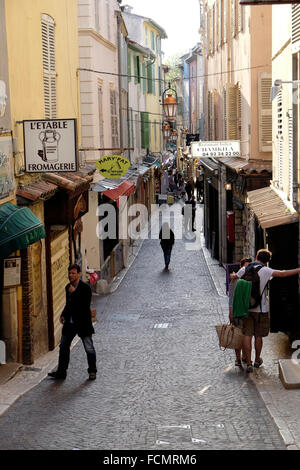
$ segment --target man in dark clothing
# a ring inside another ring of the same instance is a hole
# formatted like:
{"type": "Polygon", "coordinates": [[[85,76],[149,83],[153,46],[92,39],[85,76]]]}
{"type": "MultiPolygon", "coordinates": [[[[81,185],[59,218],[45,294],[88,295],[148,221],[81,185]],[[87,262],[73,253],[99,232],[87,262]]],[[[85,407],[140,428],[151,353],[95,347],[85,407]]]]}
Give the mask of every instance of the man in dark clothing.
{"type": "Polygon", "coordinates": [[[185,186],[185,188],[188,198],[188,200],[190,200],[192,193],[192,191],[193,189],[191,184],[190,181],[188,181],[185,186]]]}
{"type": "Polygon", "coordinates": [[[203,175],[197,177],[195,185],[196,186],[197,194],[197,200],[202,202],[203,200],[204,183],[203,179],[203,175]]]}
{"type": "Polygon", "coordinates": [[[165,222],[162,226],[162,227],[159,234],[159,238],[161,241],[160,243],[164,254],[165,266],[165,270],[168,270],[168,268],[170,261],[172,249],[175,241],[174,233],[173,232],[170,228],[168,223],[165,222]]]}
{"type": "Polygon", "coordinates": [[[196,209],[196,205],[195,196],[193,195],[191,199],[185,202],[186,205],[191,205],[191,211],[189,207],[188,209],[184,211],[185,221],[185,231],[195,231],[195,223],[196,209]],[[190,227],[191,224],[191,229],[190,227]]]}
{"type": "Polygon", "coordinates": [[[96,379],[96,354],[92,339],[92,334],[94,334],[94,330],[92,322],[90,305],[92,296],[91,289],[89,285],[80,280],[81,270],[79,265],[75,264],[68,267],[69,282],[66,287],[66,304],[59,321],[63,324],[61,342],[60,344],[58,368],[56,372],[52,372],[47,375],[55,379],[66,379],[70,356],[70,348],[72,341],[77,334],[81,339],[83,343],[85,351],[87,355],[89,379],[92,380],[96,379]]]}

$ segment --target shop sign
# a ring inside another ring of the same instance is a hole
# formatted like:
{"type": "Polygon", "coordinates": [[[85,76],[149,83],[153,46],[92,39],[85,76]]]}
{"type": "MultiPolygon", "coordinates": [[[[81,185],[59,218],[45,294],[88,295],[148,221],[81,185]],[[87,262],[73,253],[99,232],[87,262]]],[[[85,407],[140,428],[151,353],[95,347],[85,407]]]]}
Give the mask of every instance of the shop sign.
{"type": "Polygon", "coordinates": [[[191,154],[193,158],[205,158],[236,157],[240,157],[240,141],[202,141],[198,142],[191,142],[191,154]]]}
{"type": "Polygon", "coordinates": [[[0,199],[9,196],[12,191],[13,191],[14,187],[13,158],[12,138],[10,133],[0,135],[0,199]]]}
{"type": "Polygon", "coordinates": [[[120,155],[110,155],[106,156],[100,157],[96,163],[96,166],[100,174],[102,174],[105,178],[114,179],[118,179],[126,174],[130,166],[130,161],[126,158],[120,155]]]}
{"type": "Polygon", "coordinates": [[[21,259],[20,257],[16,257],[14,258],[10,258],[4,259],[4,266],[3,287],[6,288],[16,286],[21,284],[21,259]]]}
{"type": "Polygon", "coordinates": [[[55,172],[71,172],[77,170],[76,159],[76,119],[58,119],[56,120],[27,120],[23,122],[24,139],[25,171],[30,173],[55,172]]]}

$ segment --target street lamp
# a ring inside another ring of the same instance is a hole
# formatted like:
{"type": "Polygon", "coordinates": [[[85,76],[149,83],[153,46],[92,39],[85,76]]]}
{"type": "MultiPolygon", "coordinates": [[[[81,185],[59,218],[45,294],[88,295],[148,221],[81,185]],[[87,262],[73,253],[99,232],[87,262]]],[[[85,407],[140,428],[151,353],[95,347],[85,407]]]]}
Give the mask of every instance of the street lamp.
{"type": "Polygon", "coordinates": [[[162,127],[163,136],[167,139],[170,137],[171,133],[171,128],[169,124],[168,123],[164,123],[162,127]]]}
{"type": "Polygon", "coordinates": [[[170,87],[170,83],[169,82],[168,88],[163,92],[162,99],[162,105],[164,110],[165,118],[168,121],[175,121],[176,117],[178,103],[177,100],[177,95],[176,90],[175,90],[170,87]]]}

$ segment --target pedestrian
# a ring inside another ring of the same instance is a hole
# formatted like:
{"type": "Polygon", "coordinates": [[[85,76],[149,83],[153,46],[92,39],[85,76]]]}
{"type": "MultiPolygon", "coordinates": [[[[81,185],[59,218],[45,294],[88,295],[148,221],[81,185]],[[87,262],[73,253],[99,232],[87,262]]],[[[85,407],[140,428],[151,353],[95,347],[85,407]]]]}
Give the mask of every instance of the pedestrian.
{"type": "Polygon", "coordinates": [[[183,209],[184,216],[184,220],[185,232],[188,232],[195,231],[195,224],[196,208],[196,204],[195,197],[193,194],[192,198],[185,202],[185,205],[183,209]]]}
{"type": "MultiPolygon", "coordinates": [[[[231,279],[229,286],[228,296],[229,298],[229,319],[230,323],[237,327],[242,329],[243,325],[243,319],[240,317],[234,317],[233,314],[233,303],[234,291],[237,281],[237,279],[231,279]]],[[[242,367],[242,362],[246,363],[246,359],[244,354],[243,356],[243,353],[241,358],[242,348],[238,348],[240,349],[235,349],[236,358],[235,362],[235,366],[242,367]]],[[[245,266],[246,267],[249,263],[253,262],[251,258],[242,258],[240,261],[240,269],[245,266]]]]}
{"type": "Polygon", "coordinates": [[[188,181],[185,186],[185,190],[187,195],[188,200],[192,199],[191,198],[192,192],[192,186],[189,180],[188,181]]]}
{"type": "Polygon", "coordinates": [[[242,278],[251,269],[256,269],[259,277],[260,300],[259,303],[256,307],[250,307],[249,310],[248,317],[243,319],[243,330],[244,338],[242,347],[246,358],[247,368],[247,372],[253,372],[253,366],[251,358],[252,348],[252,338],[254,337],[255,358],[254,367],[259,368],[263,362],[261,355],[263,344],[263,337],[268,336],[270,324],[266,291],[266,286],[269,280],[273,277],[289,277],[300,273],[300,267],[289,270],[278,270],[267,267],[268,262],[271,260],[272,254],[268,249],[262,249],[257,252],[256,262],[248,264],[246,272],[245,266],[230,278],[242,278]]]}
{"type": "Polygon", "coordinates": [[[203,179],[203,175],[201,175],[197,177],[195,185],[196,186],[197,194],[197,200],[201,202],[203,202],[204,183],[203,179]]]}
{"type": "Polygon", "coordinates": [[[168,270],[169,265],[171,256],[171,254],[175,240],[174,234],[169,225],[167,222],[164,222],[161,228],[159,235],[160,242],[164,255],[165,266],[165,270],[168,270]]]}
{"type": "Polygon", "coordinates": [[[81,272],[81,267],[77,264],[71,264],[68,269],[69,283],[65,286],[66,296],[66,304],[60,317],[60,321],[63,325],[61,340],[59,348],[59,358],[57,371],[49,373],[48,376],[57,379],[65,379],[67,375],[67,371],[70,357],[70,348],[72,341],[77,334],[81,338],[87,356],[89,379],[92,380],[96,379],[96,354],[92,339],[92,334],[94,334],[94,330],[92,322],[90,305],[91,303],[92,293],[89,285],[80,280],[81,272]]]}

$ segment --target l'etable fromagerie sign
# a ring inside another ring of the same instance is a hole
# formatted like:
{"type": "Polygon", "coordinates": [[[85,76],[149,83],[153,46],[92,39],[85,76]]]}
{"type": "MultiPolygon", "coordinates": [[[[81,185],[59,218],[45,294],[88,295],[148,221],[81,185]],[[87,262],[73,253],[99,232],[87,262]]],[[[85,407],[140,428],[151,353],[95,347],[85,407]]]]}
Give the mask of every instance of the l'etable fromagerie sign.
{"type": "Polygon", "coordinates": [[[25,168],[25,172],[57,172],[68,171],[66,172],[76,171],[76,119],[58,119],[56,120],[35,120],[23,122],[24,136],[25,168]]]}

